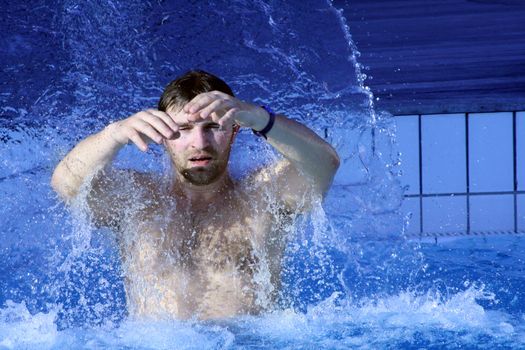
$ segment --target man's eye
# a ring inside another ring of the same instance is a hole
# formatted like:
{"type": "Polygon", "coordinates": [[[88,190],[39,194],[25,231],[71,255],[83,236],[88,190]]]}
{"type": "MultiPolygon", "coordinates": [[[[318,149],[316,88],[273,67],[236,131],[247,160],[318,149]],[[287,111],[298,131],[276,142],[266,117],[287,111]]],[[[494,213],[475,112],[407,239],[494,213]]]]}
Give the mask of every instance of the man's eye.
{"type": "Polygon", "coordinates": [[[213,125],[208,125],[207,128],[212,129],[219,129],[220,127],[220,125],[216,124],[211,124],[213,125]]]}
{"type": "Polygon", "coordinates": [[[179,127],[178,130],[183,130],[181,131],[188,130],[191,128],[187,126],[182,126],[184,127],[179,127]]]}

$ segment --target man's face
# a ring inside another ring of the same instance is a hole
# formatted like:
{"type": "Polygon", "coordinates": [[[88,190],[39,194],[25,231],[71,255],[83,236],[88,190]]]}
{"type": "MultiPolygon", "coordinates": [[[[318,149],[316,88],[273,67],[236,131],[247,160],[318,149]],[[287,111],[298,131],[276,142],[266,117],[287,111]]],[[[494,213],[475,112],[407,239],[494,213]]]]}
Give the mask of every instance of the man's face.
{"type": "Polygon", "coordinates": [[[227,168],[233,135],[233,125],[230,123],[226,123],[222,126],[215,122],[210,117],[192,122],[188,121],[189,114],[185,113],[180,107],[169,108],[167,112],[179,126],[179,136],[172,140],[166,140],[165,143],[166,148],[178,173],[185,179],[192,184],[200,186],[210,184],[217,180],[223,175],[227,168]]]}

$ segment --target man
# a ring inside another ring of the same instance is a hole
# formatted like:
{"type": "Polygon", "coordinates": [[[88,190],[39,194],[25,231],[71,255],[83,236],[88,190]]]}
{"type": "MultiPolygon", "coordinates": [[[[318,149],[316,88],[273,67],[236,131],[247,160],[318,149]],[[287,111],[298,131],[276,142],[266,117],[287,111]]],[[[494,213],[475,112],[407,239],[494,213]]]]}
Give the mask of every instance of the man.
{"type": "Polygon", "coordinates": [[[102,131],[83,140],[59,163],[52,177],[52,187],[67,202],[85,198],[93,220],[98,226],[107,226],[116,231],[124,266],[129,313],[137,317],[218,318],[259,311],[270,307],[279,290],[280,265],[286,240],[285,232],[296,215],[309,209],[315,200],[320,199],[328,189],[339,164],[338,156],[332,147],[303,125],[280,115],[275,115],[268,107],[261,107],[236,99],[227,84],[211,74],[201,71],[190,71],[169,84],[160,99],[158,110],[141,111],[123,120],[110,124],[102,131]],[[227,171],[230,149],[239,127],[251,128],[285,157],[272,165],[256,171],[243,179],[234,180],[227,171]],[[153,175],[111,168],[112,160],[121,148],[131,141],[142,151],[147,151],[149,142],[163,144],[171,159],[174,168],[172,181],[165,183],[153,175]]]}

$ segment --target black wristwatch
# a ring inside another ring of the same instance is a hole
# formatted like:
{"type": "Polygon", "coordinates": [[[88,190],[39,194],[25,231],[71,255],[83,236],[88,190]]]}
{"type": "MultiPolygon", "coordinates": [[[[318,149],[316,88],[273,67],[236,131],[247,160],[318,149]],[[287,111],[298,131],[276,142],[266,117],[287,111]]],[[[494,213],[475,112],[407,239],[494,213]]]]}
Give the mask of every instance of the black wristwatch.
{"type": "Polygon", "coordinates": [[[271,130],[273,126],[275,121],[276,115],[271,108],[267,107],[269,106],[262,105],[261,108],[268,112],[270,118],[267,124],[262,130],[258,131],[257,131],[253,129],[252,130],[255,135],[263,137],[267,140],[267,138],[266,134],[271,130]]]}

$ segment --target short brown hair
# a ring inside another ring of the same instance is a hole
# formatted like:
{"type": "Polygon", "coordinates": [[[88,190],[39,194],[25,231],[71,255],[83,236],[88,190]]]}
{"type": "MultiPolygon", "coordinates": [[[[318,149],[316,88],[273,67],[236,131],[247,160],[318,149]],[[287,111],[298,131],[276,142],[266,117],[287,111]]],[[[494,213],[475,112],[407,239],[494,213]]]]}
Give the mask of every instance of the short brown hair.
{"type": "Polygon", "coordinates": [[[170,108],[174,106],[182,106],[191,100],[200,93],[212,91],[220,91],[232,96],[234,95],[231,89],[223,80],[212,74],[201,70],[191,70],[180,76],[167,85],[158,103],[158,109],[165,112],[170,108]]]}

